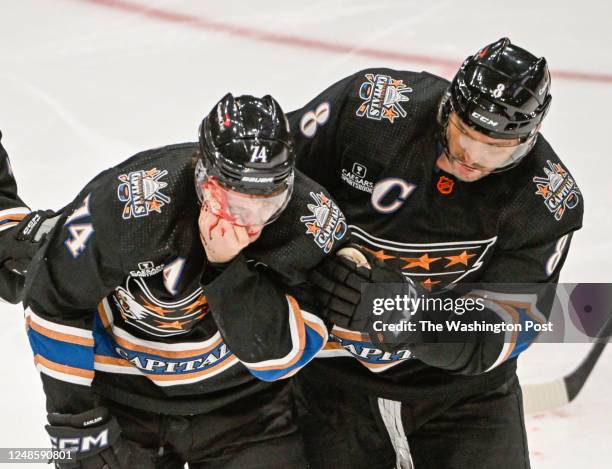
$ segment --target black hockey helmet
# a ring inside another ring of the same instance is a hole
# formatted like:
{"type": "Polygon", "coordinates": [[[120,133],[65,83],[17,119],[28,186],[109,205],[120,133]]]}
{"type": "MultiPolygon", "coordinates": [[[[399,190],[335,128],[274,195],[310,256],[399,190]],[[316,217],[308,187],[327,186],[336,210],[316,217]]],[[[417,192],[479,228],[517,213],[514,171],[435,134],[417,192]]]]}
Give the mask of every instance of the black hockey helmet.
{"type": "Polygon", "coordinates": [[[289,124],[279,104],[269,95],[259,98],[247,95],[235,97],[229,92],[214,107],[201,123],[199,134],[200,162],[199,171],[204,170],[207,175],[216,177],[221,184],[238,192],[249,194],[262,195],[274,193],[292,181],[295,161],[294,143],[289,131],[289,124]]]}
{"type": "Polygon", "coordinates": [[[446,99],[444,112],[455,111],[462,121],[484,134],[497,139],[519,139],[524,141],[535,134],[548,111],[551,102],[550,87],[550,75],[545,58],[538,58],[524,49],[512,44],[508,38],[503,38],[487,46],[464,61],[452,82],[446,99]]]}

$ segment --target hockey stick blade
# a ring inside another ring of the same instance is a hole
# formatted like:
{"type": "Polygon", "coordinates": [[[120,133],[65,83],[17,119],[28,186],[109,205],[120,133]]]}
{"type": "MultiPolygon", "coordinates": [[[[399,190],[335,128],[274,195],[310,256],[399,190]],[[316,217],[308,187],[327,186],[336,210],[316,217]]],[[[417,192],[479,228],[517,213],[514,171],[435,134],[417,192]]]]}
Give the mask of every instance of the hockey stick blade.
{"type": "Polygon", "coordinates": [[[606,346],[612,334],[612,316],[610,316],[604,325],[590,351],[577,368],[572,372],[564,377],[545,383],[527,385],[523,386],[523,404],[525,413],[528,414],[546,411],[563,406],[574,400],[584,386],[594,367],[606,346]]]}

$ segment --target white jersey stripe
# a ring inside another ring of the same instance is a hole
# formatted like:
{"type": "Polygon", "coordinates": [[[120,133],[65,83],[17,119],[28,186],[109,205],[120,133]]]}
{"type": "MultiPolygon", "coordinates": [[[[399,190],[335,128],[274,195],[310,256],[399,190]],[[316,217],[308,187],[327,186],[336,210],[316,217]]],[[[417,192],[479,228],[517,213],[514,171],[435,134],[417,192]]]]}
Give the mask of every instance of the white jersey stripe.
{"type": "Polygon", "coordinates": [[[7,230],[16,226],[20,223],[16,221],[12,221],[14,222],[8,222],[1,225],[0,226],[0,232],[7,230]]]}
{"type": "Polygon", "coordinates": [[[31,321],[47,329],[64,334],[66,334],[88,339],[93,340],[93,335],[92,331],[75,327],[59,324],[45,319],[39,316],[35,313],[28,307],[25,311],[26,318],[30,318],[31,321]]]}
{"type": "Polygon", "coordinates": [[[378,405],[381,416],[386,428],[393,446],[396,453],[396,469],[414,469],[414,465],[412,459],[408,442],[405,433],[401,417],[401,402],[378,398],[378,405]]]}
{"type": "Polygon", "coordinates": [[[27,207],[16,207],[14,208],[2,210],[0,212],[0,218],[10,215],[14,215],[29,214],[31,210],[27,207]]]}
{"type": "MultiPolygon", "coordinates": [[[[421,250],[424,252],[430,250],[433,248],[440,247],[444,248],[448,246],[455,246],[451,249],[456,249],[465,246],[481,245],[485,243],[489,244],[493,243],[497,240],[497,236],[488,239],[480,240],[457,241],[438,243],[403,243],[376,237],[370,234],[361,228],[355,225],[349,225],[349,229],[351,230],[353,236],[357,236],[375,245],[379,245],[375,241],[386,244],[380,246],[386,248],[391,248],[398,251],[417,251],[421,250]]],[[[440,251],[444,249],[436,249],[440,251]]]]}
{"type": "Polygon", "coordinates": [[[346,357],[353,358],[353,356],[350,352],[343,348],[337,349],[324,349],[320,350],[316,356],[316,358],[327,358],[346,357]]]}
{"type": "Polygon", "coordinates": [[[91,386],[92,379],[60,372],[49,368],[40,363],[37,363],[36,366],[39,372],[43,373],[58,380],[86,386],[91,386]]]}

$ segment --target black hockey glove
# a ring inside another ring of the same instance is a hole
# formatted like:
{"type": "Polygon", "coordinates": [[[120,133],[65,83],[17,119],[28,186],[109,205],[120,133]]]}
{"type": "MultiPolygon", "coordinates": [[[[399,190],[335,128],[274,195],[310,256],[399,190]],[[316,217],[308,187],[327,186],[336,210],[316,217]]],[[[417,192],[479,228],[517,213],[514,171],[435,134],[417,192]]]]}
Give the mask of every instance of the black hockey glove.
{"type": "Polygon", "coordinates": [[[120,430],[117,420],[111,416],[105,407],[99,407],[92,410],[78,414],[60,414],[52,413],[47,416],[49,424],[45,427],[51,438],[53,448],[59,450],[66,450],[71,452],[71,460],[54,460],[55,467],[61,469],[123,469],[129,467],[130,451],[130,445],[120,437],[120,430]]]}
{"type": "Polygon", "coordinates": [[[25,275],[28,265],[44,241],[49,232],[53,229],[60,215],[50,210],[30,212],[18,225],[4,234],[0,239],[0,265],[11,271],[21,275],[25,275]]]}
{"type": "Polygon", "coordinates": [[[387,267],[369,251],[360,245],[352,244],[339,250],[336,255],[325,258],[310,275],[310,283],[315,287],[314,292],[322,307],[321,313],[322,317],[339,326],[344,328],[366,332],[371,318],[369,307],[359,307],[362,297],[361,286],[368,283],[391,283],[395,284],[408,282],[401,273],[387,267]]]}

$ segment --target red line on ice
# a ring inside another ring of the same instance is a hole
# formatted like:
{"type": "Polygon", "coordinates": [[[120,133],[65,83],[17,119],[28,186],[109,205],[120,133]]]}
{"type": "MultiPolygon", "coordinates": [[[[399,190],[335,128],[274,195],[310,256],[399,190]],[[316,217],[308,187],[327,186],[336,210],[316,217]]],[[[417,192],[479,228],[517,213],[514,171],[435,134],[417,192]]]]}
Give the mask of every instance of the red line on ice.
{"type": "MultiPolygon", "coordinates": [[[[461,60],[448,59],[425,55],[397,52],[381,49],[356,47],[346,44],[262,30],[204,18],[163,9],[148,6],[124,0],[78,0],[85,2],[92,3],[123,11],[137,14],[158,20],[180,24],[194,28],[221,32],[241,38],[249,38],[257,41],[315,50],[330,53],[345,54],[350,53],[356,55],[375,58],[430,65],[454,69],[460,64],[461,60]]],[[[612,83],[612,74],[583,72],[567,70],[551,70],[552,75],[557,79],[606,83],[612,83]]]]}

